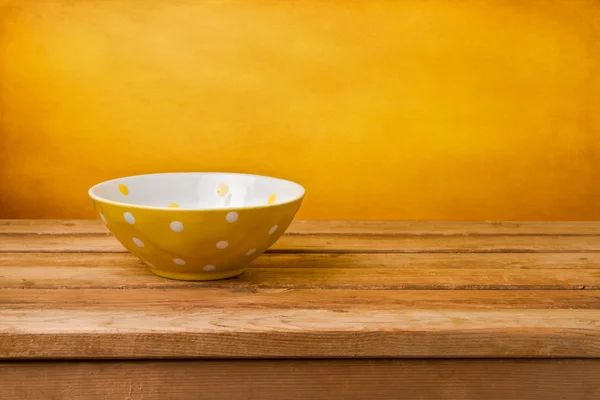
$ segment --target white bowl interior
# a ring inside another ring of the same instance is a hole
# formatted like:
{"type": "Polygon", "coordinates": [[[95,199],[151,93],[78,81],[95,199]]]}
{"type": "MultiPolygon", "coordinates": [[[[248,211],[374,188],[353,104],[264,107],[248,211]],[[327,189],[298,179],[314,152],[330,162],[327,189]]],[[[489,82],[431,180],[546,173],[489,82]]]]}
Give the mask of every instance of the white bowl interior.
{"type": "Polygon", "coordinates": [[[160,173],[121,178],[101,183],[91,188],[89,192],[93,198],[114,202],[149,207],[168,208],[170,205],[185,209],[214,209],[244,207],[265,206],[290,202],[304,196],[304,188],[296,183],[271,177],[245,174],[227,173],[160,173]]]}

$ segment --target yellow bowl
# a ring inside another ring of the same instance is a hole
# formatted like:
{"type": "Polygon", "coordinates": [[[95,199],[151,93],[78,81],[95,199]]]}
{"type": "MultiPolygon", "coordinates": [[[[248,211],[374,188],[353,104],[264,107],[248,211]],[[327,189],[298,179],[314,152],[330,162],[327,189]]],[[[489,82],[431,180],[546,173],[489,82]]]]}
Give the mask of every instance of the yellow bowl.
{"type": "Polygon", "coordinates": [[[99,183],[88,190],[99,216],[122,245],[146,263],[154,274],[167,278],[185,280],[212,280],[232,277],[242,273],[246,265],[261,254],[274,243],[288,227],[301,205],[305,191],[303,187],[295,183],[275,178],[255,175],[230,173],[162,173],[127,177],[99,183]]]}

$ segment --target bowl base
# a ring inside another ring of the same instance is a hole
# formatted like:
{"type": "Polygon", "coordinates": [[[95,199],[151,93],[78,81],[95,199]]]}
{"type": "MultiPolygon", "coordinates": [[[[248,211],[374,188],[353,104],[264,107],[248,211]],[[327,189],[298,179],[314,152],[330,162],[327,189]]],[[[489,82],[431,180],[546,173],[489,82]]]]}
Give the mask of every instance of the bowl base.
{"type": "Polygon", "coordinates": [[[244,272],[244,269],[221,271],[223,272],[212,272],[208,273],[204,272],[200,273],[181,273],[170,271],[165,271],[151,268],[150,271],[154,274],[161,277],[174,280],[195,281],[207,281],[225,279],[234,277],[239,275],[244,272]]]}

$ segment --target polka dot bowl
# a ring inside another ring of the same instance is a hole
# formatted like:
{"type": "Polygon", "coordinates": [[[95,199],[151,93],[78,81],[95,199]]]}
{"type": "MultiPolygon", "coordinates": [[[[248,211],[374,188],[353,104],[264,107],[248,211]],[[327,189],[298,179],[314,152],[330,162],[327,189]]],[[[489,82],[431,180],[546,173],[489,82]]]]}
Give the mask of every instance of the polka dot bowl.
{"type": "Polygon", "coordinates": [[[255,175],[228,173],[161,173],[127,177],[104,182],[90,188],[89,194],[101,219],[125,248],[145,262],[154,274],[167,278],[185,280],[214,280],[236,276],[243,272],[245,266],[276,242],[292,221],[302,202],[305,191],[303,187],[295,183],[275,178],[255,175]]]}

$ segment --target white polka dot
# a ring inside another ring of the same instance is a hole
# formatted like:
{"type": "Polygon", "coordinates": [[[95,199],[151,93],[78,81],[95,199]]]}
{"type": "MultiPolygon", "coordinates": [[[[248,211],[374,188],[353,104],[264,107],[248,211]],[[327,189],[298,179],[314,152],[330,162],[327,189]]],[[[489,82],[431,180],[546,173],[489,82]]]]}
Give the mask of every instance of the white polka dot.
{"type": "Polygon", "coordinates": [[[270,234],[268,235],[272,235],[278,228],[278,225],[275,225],[272,227],[271,228],[268,233],[270,234]]]}
{"type": "Polygon", "coordinates": [[[173,261],[176,264],[181,265],[185,265],[185,261],[182,259],[178,258],[174,258],[173,261]]]}
{"type": "Polygon", "coordinates": [[[226,241],[219,241],[216,245],[216,247],[220,249],[224,249],[228,247],[229,243],[226,241]]]}
{"type": "Polygon", "coordinates": [[[255,253],[256,252],[256,248],[254,248],[250,250],[246,253],[246,256],[249,256],[255,253]]]}
{"type": "Polygon", "coordinates": [[[124,218],[128,224],[133,224],[135,223],[135,219],[133,215],[131,213],[127,212],[124,213],[124,218]]]}
{"type": "Polygon", "coordinates": [[[99,215],[104,224],[107,224],[107,222],[103,214],[101,213],[99,213],[99,215]]]}
{"type": "Polygon", "coordinates": [[[231,212],[227,214],[226,219],[229,223],[233,223],[237,221],[239,216],[237,212],[231,212]]]}
{"type": "Polygon", "coordinates": [[[139,247],[142,248],[144,247],[144,243],[138,238],[134,237],[133,239],[132,237],[133,242],[139,247]]]}
{"type": "Polygon", "coordinates": [[[181,232],[183,229],[184,228],[182,223],[178,221],[174,221],[170,223],[170,228],[175,232],[181,232]]]}
{"type": "Polygon", "coordinates": [[[217,268],[213,265],[210,264],[205,266],[204,265],[203,270],[207,272],[213,271],[217,268]]]}

